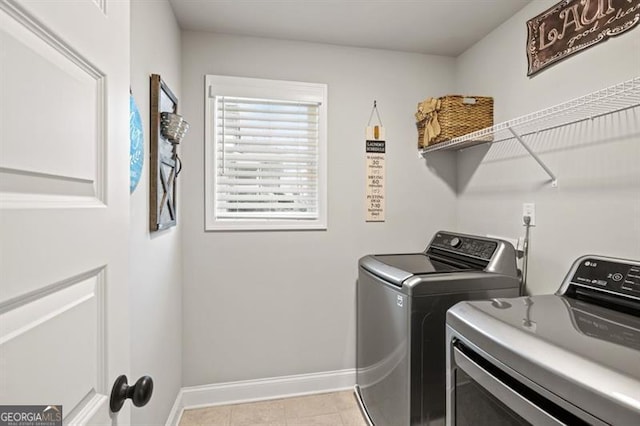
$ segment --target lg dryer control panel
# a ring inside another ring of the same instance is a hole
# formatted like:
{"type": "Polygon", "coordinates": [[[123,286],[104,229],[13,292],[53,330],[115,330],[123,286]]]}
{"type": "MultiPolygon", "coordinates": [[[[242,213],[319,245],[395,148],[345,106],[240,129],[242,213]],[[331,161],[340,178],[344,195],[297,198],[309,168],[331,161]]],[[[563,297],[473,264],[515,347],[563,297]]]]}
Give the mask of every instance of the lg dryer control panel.
{"type": "Polygon", "coordinates": [[[498,245],[497,241],[486,240],[460,235],[439,232],[434,237],[429,248],[436,248],[456,253],[461,255],[473,257],[489,261],[492,257],[498,245]]]}
{"type": "Polygon", "coordinates": [[[640,299],[640,262],[598,257],[584,257],[575,262],[571,272],[567,278],[571,278],[567,285],[563,286],[565,290],[571,286],[575,286],[592,289],[615,295],[640,299]]]}

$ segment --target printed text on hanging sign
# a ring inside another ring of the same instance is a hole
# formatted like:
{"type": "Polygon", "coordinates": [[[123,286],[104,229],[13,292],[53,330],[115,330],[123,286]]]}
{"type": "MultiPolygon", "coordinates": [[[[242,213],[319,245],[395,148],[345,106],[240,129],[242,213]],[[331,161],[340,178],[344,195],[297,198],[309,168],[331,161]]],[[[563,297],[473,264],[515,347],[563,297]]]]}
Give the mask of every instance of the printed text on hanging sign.
{"type": "Polygon", "coordinates": [[[366,175],[367,179],[366,192],[366,222],[383,222],[385,219],[385,161],[386,143],[382,140],[366,140],[366,175]]]}

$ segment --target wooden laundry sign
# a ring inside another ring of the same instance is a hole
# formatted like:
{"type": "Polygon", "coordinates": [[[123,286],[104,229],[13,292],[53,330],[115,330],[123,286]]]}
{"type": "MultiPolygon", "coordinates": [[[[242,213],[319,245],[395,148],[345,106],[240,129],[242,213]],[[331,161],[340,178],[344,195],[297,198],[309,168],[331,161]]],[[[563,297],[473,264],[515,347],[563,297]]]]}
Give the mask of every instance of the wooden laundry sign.
{"type": "Polygon", "coordinates": [[[637,26],[640,21],[640,0],[564,0],[527,22],[528,32],[527,48],[528,66],[528,76],[532,75],[548,66],[582,50],[606,40],[611,37],[619,35],[637,26]]]}
{"type": "Polygon", "coordinates": [[[384,128],[380,126],[367,127],[366,154],[366,222],[384,222],[385,218],[385,165],[386,143],[384,139],[384,128]]]}

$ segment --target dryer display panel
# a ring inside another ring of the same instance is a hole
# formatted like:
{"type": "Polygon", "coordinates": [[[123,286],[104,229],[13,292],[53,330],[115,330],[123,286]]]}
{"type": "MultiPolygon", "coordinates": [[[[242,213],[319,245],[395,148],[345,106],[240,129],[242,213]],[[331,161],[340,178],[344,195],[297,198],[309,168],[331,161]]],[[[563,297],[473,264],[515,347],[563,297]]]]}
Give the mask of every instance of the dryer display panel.
{"type": "Polygon", "coordinates": [[[584,260],[578,267],[572,278],[571,282],[579,285],[608,291],[640,298],[640,266],[633,265],[619,262],[615,262],[599,259],[593,259],[589,258],[584,260]]]}

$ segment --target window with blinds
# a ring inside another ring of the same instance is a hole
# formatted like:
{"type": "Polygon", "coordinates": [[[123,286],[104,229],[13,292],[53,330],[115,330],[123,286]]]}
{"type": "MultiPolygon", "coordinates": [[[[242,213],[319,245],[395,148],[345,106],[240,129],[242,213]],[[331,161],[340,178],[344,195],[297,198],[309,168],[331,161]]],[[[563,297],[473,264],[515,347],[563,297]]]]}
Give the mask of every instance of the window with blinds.
{"type": "Polygon", "coordinates": [[[256,79],[238,79],[251,80],[251,84],[237,90],[223,90],[222,85],[211,84],[209,114],[212,123],[207,144],[213,152],[210,163],[208,180],[212,180],[211,202],[208,206],[208,229],[310,229],[326,228],[326,198],[324,184],[324,131],[326,107],[324,99],[306,95],[300,90],[299,83],[277,82],[269,80],[257,80],[266,86],[252,94],[250,88],[256,86],[256,79]],[[295,86],[287,89],[287,84],[295,86]]]}

